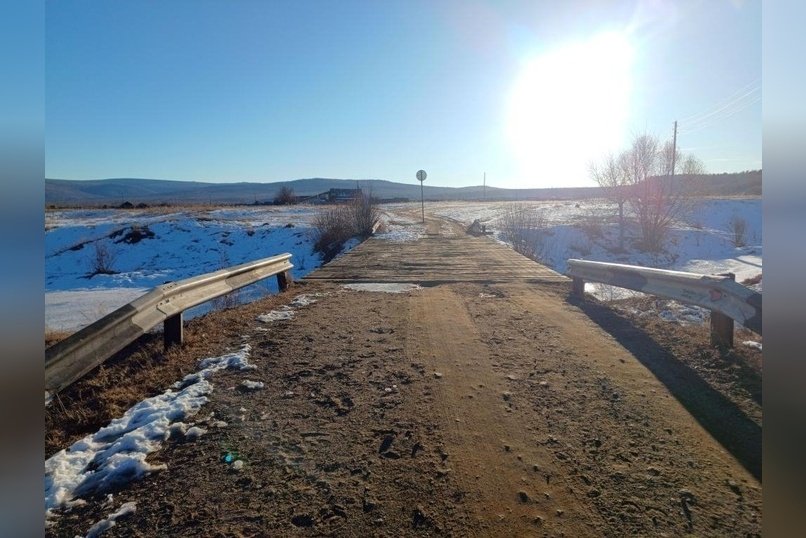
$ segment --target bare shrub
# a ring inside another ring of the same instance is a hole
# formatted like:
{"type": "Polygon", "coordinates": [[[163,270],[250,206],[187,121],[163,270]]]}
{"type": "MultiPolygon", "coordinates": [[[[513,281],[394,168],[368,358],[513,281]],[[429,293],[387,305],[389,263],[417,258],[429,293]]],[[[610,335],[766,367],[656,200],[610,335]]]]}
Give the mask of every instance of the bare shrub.
{"type": "Polygon", "coordinates": [[[274,201],[273,201],[275,205],[288,205],[296,203],[296,196],[294,191],[291,187],[283,186],[278,192],[275,196],[274,201]]]}
{"type": "Polygon", "coordinates": [[[606,222],[607,218],[597,213],[596,209],[588,209],[578,223],[578,226],[581,230],[591,242],[600,239],[604,239],[604,230],[603,226],[606,222]]]}
{"type": "Polygon", "coordinates": [[[342,248],[344,244],[352,235],[352,228],[350,224],[350,214],[348,206],[336,206],[326,208],[316,213],[313,220],[314,236],[314,250],[321,253],[325,263],[331,260],[342,248]]]}
{"type": "Polygon", "coordinates": [[[541,259],[544,249],[546,230],[546,219],[542,212],[537,212],[525,206],[519,205],[507,205],[499,217],[499,225],[504,241],[511,243],[515,251],[525,256],[535,260],[541,259]]]}
{"type": "Polygon", "coordinates": [[[746,246],[747,222],[742,216],[734,215],[729,222],[729,228],[732,238],[732,242],[735,247],[742,247],[746,246]]]}
{"type": "Polygon", "coordinates": [[[99,240],[94,242],[94,247],[90,252],[90,256],[88,261],[90,273],[89,277],[101,274],[109,275],[119,273],[113,267],[119,253],[105,241],[99,240]]]}
{"type": "Polygon", "coordinates": [[[374,228],[380,219],[380,211],[376,203],[373,199],[371,193],[367,195],[362,194],[356,197],[349,205],[349,213],[354,235],[364,238],[372,235],[374,228]]]}
{"type": "Polygon", "coordinates": [[[373,230],[380,219],[380,211],[375,200],[371,196],[362,194],[353,199],[349,204],[326,208],[316,214],[313,221],[314,233],[314,250],[321,253],[325,263],[331,260],[340,252],[347,241],[354,237],[365,238],[373,234],[373,230]]]}

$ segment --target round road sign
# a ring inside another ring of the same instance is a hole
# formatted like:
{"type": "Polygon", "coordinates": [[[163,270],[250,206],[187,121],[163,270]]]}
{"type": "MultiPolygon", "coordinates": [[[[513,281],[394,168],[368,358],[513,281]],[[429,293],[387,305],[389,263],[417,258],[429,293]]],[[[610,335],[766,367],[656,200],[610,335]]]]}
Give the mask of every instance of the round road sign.
{"type": "Polygon", "coordinates": [[[427,175],[425,171],[423,170],[419,170],[416,174],[416,178],[421,182],[422,182],[426,179],[427,175]]]}

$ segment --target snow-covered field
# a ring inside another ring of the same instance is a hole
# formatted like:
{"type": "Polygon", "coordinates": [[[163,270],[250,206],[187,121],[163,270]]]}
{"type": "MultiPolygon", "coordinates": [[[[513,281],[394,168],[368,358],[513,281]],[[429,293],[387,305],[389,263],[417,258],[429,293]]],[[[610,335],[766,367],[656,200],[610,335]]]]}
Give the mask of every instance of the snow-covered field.
{"type": "MultiPolygon", "coordinates": [[[[71,332],[85,326],[158,285],[283,252],[292,252],[293,276],[299,279],[321,265],[321,256],[313,251],[312,224],[316,206],[264,207],[170,210],[79,210],[49,211],[45,219],[45,297],[46,329],[71,332]],[[96,263],[99,248],[115,273],[90,276],[96,263]]],[[[690,216],[671,230],[664,253],[648,254],[630,246],[638,231],[629,228],[625,252],[616,251],[618,231],[615,207],[604,200],[520,202],[542,215],[544,223],[540,248],[542,261],[559,272],[565,272],[567,258],[606,261],[710,274],[728,271],[734,272],[738,281],[757,276],[762,270],[761,199],[703,200],[690,216]],[[746,223],[746,246],[735,247],[731,238],[730,220],[739,217],[746,223]]],[[[468,225],[478,218],[501,241],[500,218],[509,202],[428,202],[428,210],[468,225]]],[[[416,240],[423,232],[422,226],[401,214],[420,205],[411,203],[383,205],[386,232],[380,236],[392,241],[416,240]]],[[[272,278],[240,291],[239,300],[247,301],[278,290],[272,278]]],[[[602,299],[623,296],[623,291],[589,284],[602,299]]],[[[208,310],[210,303],[188,311],[188,318],[208,310]]]]}
{"type": "MultiPolygon", "coordinates": [[[[292,253],[293,277],[300,278],[322,265],[321,255],[313,251],[312,222],[317,208],[313,206],[263,206],[213,209],[164,210],[160,208],[139,210],[117,210],[113,209],[48,211],[45,216],[45,312],[46,330],[72,332],[87,325],[136,298],[155,286],[246,262],[287,252],[292,253]],[[97,267],[99,254],[115,273],[91,275],[97,267]]],[[[388,231],[382,237],[394,241],[417,239],[422,230],[402,217],[387,212],[383,216],[388,231]]],[[[267,279],[237,292],[240,301],[248,301],[277,291],[276,279],[267,279]]],[[[188,311],[186,318],[209,311],[213,303],[206,303],[188,311]]],[[[351,240],[344,248],[345,253],[358,243],[351,240]]]]}
{"type": "MultiPolygon", "coordinates": [[[[541,261],[561,273],[566,272],[568,258],[593,260],[709,274],[733,272],[739,282],[762,273],[762,233],[761,198],[750,199],[706,199],[697,204],[685,220],[672,227],[663,252],[653,254],[642,251],[631,245],[639,232],[633,227],[627,227],[625,251],[618,252],[618,228],[616,206],[604,200],[525,202],[521,203],[541,215],[545,225],[540,242],[541,261]],[[735,247],[730,222],[737,217],[746,223],[745,246],[735,247]]],[[[431,204],[436,214],[469,224],[478,219],[501,241],[500,218],[507,204],[447,203],[431,204]]],[[[608,289],[606,293],[619,295],[618,291],[608,289]]]]}

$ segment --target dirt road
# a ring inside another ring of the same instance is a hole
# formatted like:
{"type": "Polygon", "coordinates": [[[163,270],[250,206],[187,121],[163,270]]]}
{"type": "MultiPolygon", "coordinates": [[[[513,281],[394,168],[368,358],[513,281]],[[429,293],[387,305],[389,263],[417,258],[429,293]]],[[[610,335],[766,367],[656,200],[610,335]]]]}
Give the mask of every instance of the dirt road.
{"type": "MultiPolygon", "coordinates": [[[[98,499],[61,516],[49,534],[73,537],[126,501],[137,501],[137,512],[119,520],[108,536],[282,536],[291,535],[388,536],[423,535],[486,536],[749,536],[761,533],[761,482],[711,436],[644,363],[647,358],[634,356],[567,299],[569,287],[562,283],[443,283],[399,294],[349,290],[338,282],[298,283],[290,294],[246,306],[220,319],[241,336],[230,341],[233,350],[246,341],[253,347],[250,359],[259,369],[248,377],[266,383],[262,390],[241,390],[242,373],[218,373],[210,402],[195,419],[204,426],[205,416],[228,423],[193,442],[171,442],[153,458],[169,467],[116,493],[112,503],[98,499]],[[299,309],[293,319],[265,325],[255,315],[300,293],[315,294],[317,302],[299,309]],[[236,453],[246,464],[238,471],[220,460],[224,452],[236,453]]],[[[428,229],[435,235],[456,227],[434,223],[428,229]]],[[[197,329],[192,323],[187,329],[189,339],[197,329]]]]}

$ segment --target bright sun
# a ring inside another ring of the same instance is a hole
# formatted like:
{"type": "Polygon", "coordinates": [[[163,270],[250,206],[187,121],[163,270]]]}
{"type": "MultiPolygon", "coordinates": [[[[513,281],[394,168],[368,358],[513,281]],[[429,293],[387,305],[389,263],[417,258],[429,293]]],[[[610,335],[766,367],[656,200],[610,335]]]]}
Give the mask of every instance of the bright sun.
{"type": "Polygon", "coordinates": [[[633,50],[628,40],[619,33],[604,33],[583,42],[578,42],[536,57],[525,66],[515,83],[509,98],[507,116],[507,136],[517,164],[518,182],[522,187],[555,186],[576,186],[589,184],[587,171],[589,162],[599,158],[608,151],[618,149],[623,137],[628,111],[633,50]]]}

